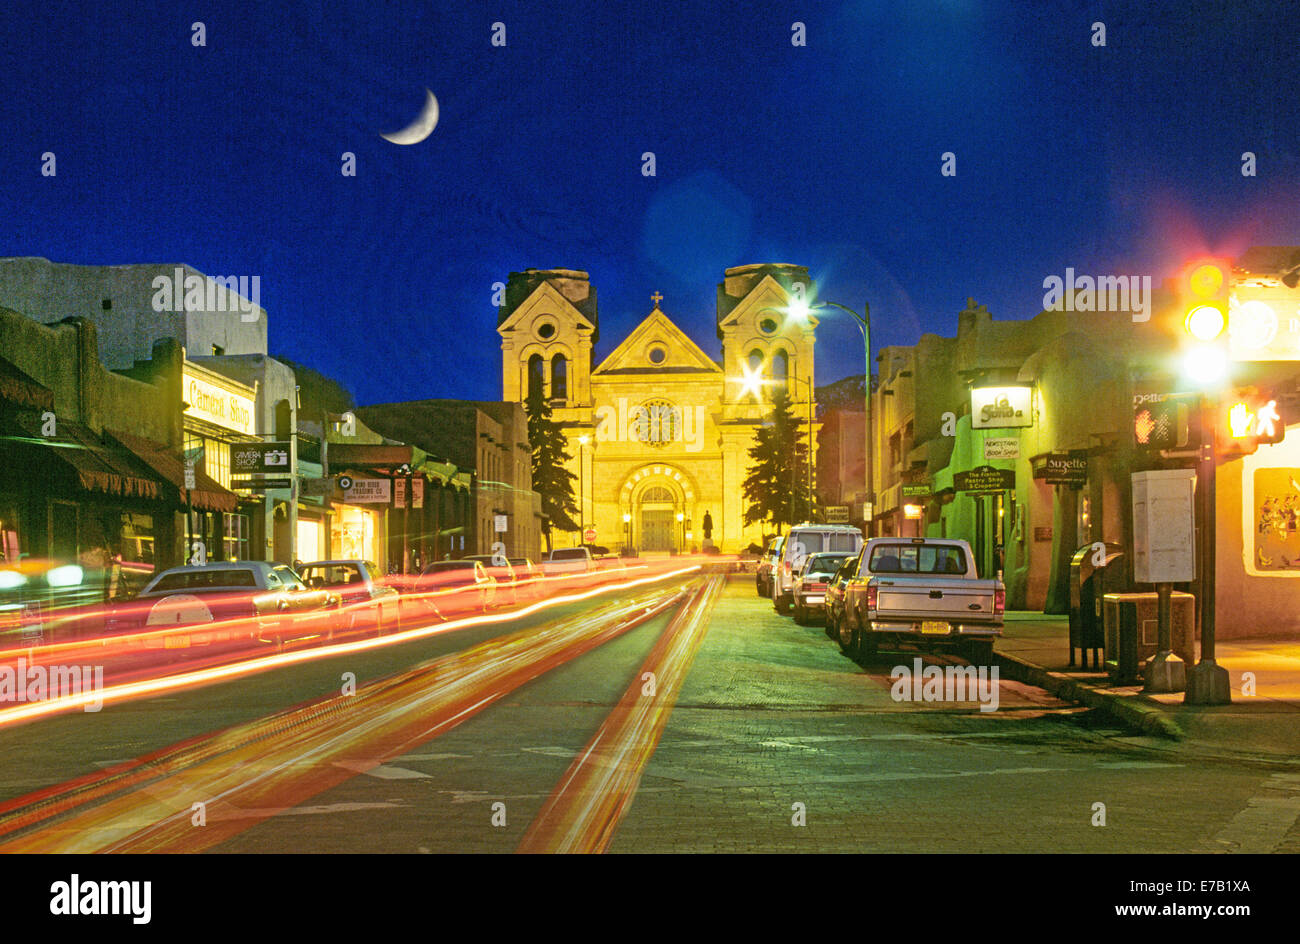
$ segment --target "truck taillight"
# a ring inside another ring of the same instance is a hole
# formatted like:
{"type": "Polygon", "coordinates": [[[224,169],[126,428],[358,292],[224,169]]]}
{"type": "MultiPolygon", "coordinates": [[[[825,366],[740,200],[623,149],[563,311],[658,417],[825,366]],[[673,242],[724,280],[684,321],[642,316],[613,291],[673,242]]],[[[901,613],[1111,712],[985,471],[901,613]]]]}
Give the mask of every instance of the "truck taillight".
{"type": "Polygon", "coordinates": [[[999,588],[995,590],[994,603],[994,615],[1003,615],[1005,610],[1006,594],[1005,588],[999,588]]]}
{"type": "Polygon", "coordinates": [[[873,610],[877,609],[878,593],[878,588],[870,583],[867,588],[866,597],[866,602],[868,610],[873,610]]]}

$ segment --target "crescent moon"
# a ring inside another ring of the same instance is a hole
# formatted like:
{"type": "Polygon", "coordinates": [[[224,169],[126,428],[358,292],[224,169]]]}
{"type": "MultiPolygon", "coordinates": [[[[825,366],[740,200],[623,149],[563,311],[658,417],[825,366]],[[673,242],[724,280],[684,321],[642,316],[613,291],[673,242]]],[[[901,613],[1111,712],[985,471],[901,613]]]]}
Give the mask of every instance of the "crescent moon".
{"type": "Polygon", "coordinates": [[[392,143],[402,145],[414,145],[424,140],[432,133],[439,119],[439,106],[436,97],[426,88],[426,102],[421,112],[411,124],[402,130],[389,134],[380,134],[384,139],[392,143]]]}

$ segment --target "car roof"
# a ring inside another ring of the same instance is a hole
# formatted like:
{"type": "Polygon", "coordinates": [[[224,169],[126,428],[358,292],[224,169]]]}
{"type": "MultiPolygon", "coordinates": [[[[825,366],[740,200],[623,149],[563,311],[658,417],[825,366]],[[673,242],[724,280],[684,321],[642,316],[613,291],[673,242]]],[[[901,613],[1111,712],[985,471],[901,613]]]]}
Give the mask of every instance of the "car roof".
{"type": "Polygon", "coordinates": [[[291,566],[277,562],[253,561],[241,561],[237,562],[212,562],[205,565],[182,565],[159,572],[158,576],[169,574],[187,572],[233,570],[245,569],[266,570],[276,566],[291,566]]]}

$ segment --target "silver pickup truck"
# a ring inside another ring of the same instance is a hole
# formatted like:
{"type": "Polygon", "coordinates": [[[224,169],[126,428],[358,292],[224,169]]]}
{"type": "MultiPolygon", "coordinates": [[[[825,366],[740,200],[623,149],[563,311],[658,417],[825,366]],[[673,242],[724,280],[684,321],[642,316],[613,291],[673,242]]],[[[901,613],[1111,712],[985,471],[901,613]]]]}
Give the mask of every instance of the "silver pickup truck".
{"type": "Polygon", "coordinates": [[[838,623],[838,641],[843,651],[855,657],[872,658],[880,648],[903,642],[923,649],[955,651],[976,665],[991,661],[993,640],[1002,633],[1006,586],[998,579],[979,579],[970,546],[965,541],[946,538],[873,538],[863,546],[858,573],[845,587],[844,617],[838,623]]]}

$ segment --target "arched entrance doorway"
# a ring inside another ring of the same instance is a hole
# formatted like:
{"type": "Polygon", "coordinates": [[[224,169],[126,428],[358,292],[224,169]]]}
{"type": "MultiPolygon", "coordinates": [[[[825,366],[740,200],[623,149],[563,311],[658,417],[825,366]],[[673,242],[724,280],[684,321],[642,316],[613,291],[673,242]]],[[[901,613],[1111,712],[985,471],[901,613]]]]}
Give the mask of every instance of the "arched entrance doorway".
{"type": "Polygon", "coordinates": [[[678,549],[677,522],[678,505],[668,488],[661,486],[651,486],[642,493],[638,502],[639,516],[639,532],[641,536],[641,550],[647,552],[669,552],[678,549]]]}
{"type": "Polygon", "coordinates": [[[687,474],[672,465],[654,464],[641,467],[626,478],[620,493],[619,504],[624,526],[624,546],[638,553],[681,553],[689,548],[694,507],[696,503],[696,486],[687,474]]]}

